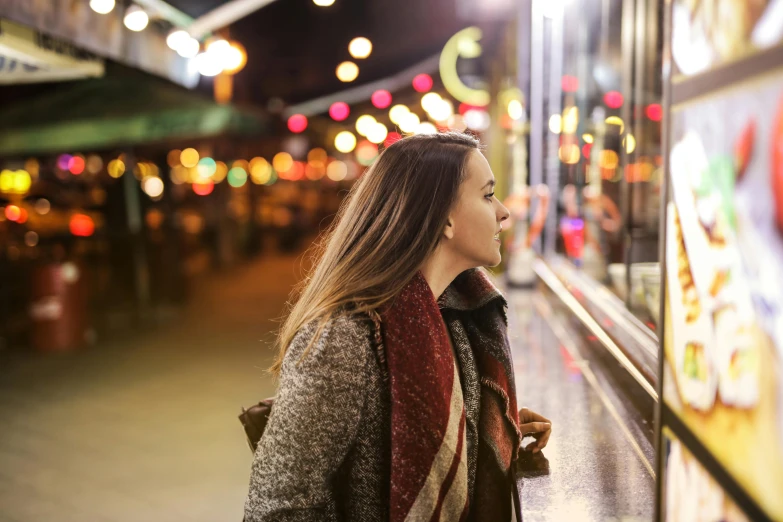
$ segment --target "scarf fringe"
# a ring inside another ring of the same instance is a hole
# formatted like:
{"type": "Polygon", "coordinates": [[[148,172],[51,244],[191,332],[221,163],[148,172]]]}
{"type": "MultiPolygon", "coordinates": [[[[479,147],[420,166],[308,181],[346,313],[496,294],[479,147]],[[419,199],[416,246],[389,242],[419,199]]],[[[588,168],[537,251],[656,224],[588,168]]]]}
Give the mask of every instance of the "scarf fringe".
{"type": "Polygon", "coordinates": [[[481,377],[481,383],[494,391],[502,398],[504,406],[503,416],[510,423],[514,430],[514,433],[516,437],[516,442],[512,451],[511,465],[517,460],[522,440],[522,435],[518,425],[518,418],[516,421],[512,415],[510,406],[511,402],[506,392],[502,387],[492,380],[486,377],[481,377]]]}

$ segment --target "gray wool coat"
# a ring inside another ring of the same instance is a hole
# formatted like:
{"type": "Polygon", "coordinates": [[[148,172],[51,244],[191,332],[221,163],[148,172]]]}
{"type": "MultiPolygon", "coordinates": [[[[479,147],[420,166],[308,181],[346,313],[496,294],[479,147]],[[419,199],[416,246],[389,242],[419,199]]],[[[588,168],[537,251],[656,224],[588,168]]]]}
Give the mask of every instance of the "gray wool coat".
{"type": "MultiPolygon", "coordinates": [[[[391,402],[387,371],[376,323],[366,316],[336,318],[328,324],[322,336],[300,362],[300,357],[315,331],[315,323],[307,324],[294,338],[284,358],[277,397],[265,432],[257,447],[252,467],[249,492],[245,506],[245,522],[343,522],[368,522],[388,520],[391,453],[391,402]]],[[[476,362],[465,331],[478,317],[496,313],[505,316],[506,302],[500,293],[478,297],[460,293],[452,284],[438,300],[444,320],[452,339],[459,368],[466,409],[466,430],[469,496],[473,495],[478,448],[478,426],[481,388],[476,362]]]]}

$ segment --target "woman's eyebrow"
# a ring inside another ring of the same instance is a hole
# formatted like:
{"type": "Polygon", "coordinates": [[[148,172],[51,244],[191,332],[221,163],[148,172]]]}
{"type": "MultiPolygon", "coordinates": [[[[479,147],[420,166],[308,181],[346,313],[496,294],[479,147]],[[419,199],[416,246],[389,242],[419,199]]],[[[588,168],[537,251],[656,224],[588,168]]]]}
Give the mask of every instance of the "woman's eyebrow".
{"type": "Polygon", "coordinates": [[[490,179],[484,186],[482,186],[481,190],[483,190],[488,187],[493,187],[496,185],[496,181],[494,179],[490,179]]]}

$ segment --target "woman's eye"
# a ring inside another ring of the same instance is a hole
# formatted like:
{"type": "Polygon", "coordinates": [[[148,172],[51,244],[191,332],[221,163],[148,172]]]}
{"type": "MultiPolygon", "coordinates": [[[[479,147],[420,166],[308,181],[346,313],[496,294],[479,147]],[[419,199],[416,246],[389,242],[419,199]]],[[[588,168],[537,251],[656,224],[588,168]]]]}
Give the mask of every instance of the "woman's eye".
{"type": "Polygon", "coordinates": [[[494,197],[495,193],[493,192],[491,193],[490,193],[484,196],[486,197],[484,198],[491,199],[494,197]]]}

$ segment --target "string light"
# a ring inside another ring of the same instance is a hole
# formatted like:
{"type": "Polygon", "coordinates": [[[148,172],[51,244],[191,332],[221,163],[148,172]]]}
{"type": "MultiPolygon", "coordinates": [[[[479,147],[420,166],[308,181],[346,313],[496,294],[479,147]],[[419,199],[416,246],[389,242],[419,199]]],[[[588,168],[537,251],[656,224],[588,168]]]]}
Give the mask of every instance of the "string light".
{"type": "Polygon", "coordinates": [[[356,59],[363,59],[368,58],[372,51],[372,43],[367,38],[361,37],[357,37],[352,40],[349,44],[348,50],[352,57],[356,59]]]}
{"type": "Polygon", "coordinates": [[[335,138],[335,148],[340,152],[345,153],[349,153],[355,149],[357,142],[356,136],[352,133],[348,131],[341,131],[335,138]]]}
{"type": "Polygon", "coordinates": [[[358,77],[359,71],[358,66],[354,63],[349,61],[345,61],[338,65],[336,70],[336,74],[339,80],[343,82],[348,83],[354,81],[358,77]]]}
{"type": "Polygon", "coordinates": [[[145,11],[140,7],[136,5],[131,5],[126,12],[124,19],[124,24],[130,31],[139,32],[145,29],[149,22],[149,17],[145,11]]]}
{"type": "Polygon", "coordinates": [[[115,5],[115,0],[90,0],[90,6],[96,13],[103,14],[108,14],[114,9],[115,5]]]}

